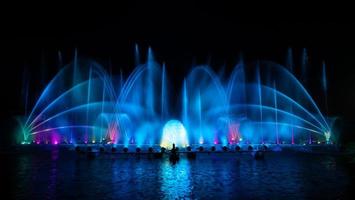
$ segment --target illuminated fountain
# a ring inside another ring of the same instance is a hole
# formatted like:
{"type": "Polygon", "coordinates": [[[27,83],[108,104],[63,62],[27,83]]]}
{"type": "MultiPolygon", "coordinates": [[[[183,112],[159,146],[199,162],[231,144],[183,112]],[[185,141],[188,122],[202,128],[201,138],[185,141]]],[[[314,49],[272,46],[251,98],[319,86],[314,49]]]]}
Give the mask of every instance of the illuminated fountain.
{"type": "MultiPolygon", "coordinates": [[[[29,114],[19,120],[21,124],[20,131],[24,143],[51,144],[109,144],[115,146],[161,146],[169,149],[173,143],[181,147],[206,145],[211,146],[220,145],[221,146],[259,144],[303,144],[308,141],[323,141],[328,143],[332,137],[328,119],[321,112],[312,98],[301,83],[292,73],[292,57],[288,57],[288,63],[286,67],[270,62],[258,62],[247,66],[242,60],[227,77],[218,75],[208,66],[195,66],[185,77],[181,83],[173,83],[181,85],[179,108],[173,107],[169,100],[168,79],[165,66],[156,62],[150,49],[145,64],[140,64],[139,52],[137,47],[136,52],[136,66],[129,76],[122,75],[116,76],[110,75],[96,62],[79,60],[76,54],[73,62],[61,69],[49,83],[38,98],[29,114]]],[[[326,92],[325,66],[323,72],[323,88],[326,92]]]]}

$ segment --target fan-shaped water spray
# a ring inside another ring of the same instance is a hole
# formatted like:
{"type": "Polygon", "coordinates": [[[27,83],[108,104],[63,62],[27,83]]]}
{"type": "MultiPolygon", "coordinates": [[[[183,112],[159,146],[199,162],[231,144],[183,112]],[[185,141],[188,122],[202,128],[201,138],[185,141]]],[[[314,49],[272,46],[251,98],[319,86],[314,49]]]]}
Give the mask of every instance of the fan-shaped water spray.
{"type": "MultiPolygon", "coordinates": [[[[98,63],[78,59],[76,53],[73,63],[63,67],[44,89],[29,114],[20,120],[21,124],[21,133],[24,143],[32,142],[54,144],[63,143],[74,144],[87,143],[121,145],[143,145],[168,147],[171,141],[181,146],[194,145],[216,145],[253,144],[266,143],[271,144],[294,143],[303,144],[309,139],[327,142],[331,141],[331,132],[327,118],[323,116],[320,110],[305,88],[290,71],[294,68],[291,51],[288,51],[287,68],[271,62],[259,62],[247,66],[241,61],[234,69],[229,76],[218,75],[208,66],[194,66],[180,83],[173,82],[181,87],[178,109],[170,101],[168,66],[158,64],[154,59],[153,52],[149,49],[146,63],[141,64],[138,47],[135,47],[135,61],[137,65],[131,74],[125,75],[121,72],[118,76],[111,76],[98,63]]],[[[322,84],[325,92],[327,84],[324,64],[322,84]]],[[[304,74],[306,63],[306,53],[302,60],[302,71],[304,74]]],[[[28,80],[24,87],[28,88],[28,80]]]]}

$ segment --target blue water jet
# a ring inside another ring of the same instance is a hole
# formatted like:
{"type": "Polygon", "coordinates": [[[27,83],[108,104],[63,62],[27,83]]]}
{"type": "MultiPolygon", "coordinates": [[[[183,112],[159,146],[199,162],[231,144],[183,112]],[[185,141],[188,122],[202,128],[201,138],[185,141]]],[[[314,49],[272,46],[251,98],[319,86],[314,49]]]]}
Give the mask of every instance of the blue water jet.
{"type": "MultiPolygon", "coordinates": [[[[135,45],[135,67],[130,74],[124,74],[122,68],[117,75],[110,74],[100,65],[92,61],[79,59],[76,49],[73,62],[63,67],[45,87],[32,108],[31,112],[27,113],[27,108],[30,104],[29,100],[29,81],[24,78],[23,94],[25,99],[25,116],[21,118],[20,134],[24,142],[35,141],[39,143],[109,144],[114,146],[121,145],[127,147],[132,144],[138,147],[147,146],[168,146],[167,141],[178,141],[182,146],[255,144],[266,143],[270,144],[295,143],[302,144],[315,141],[329,143],[332,138],[331,128],[328,123],[328,118],[324,116],[309,93],[293,73],[294,67],[291,48],[287,53],[286,66],[271,62],[259,61],[255,64],[247,65],[241,60],[230,73],[213,71],[209,65],[195,66],[182,78],[182,82],[174,81],[180,89],[181,98],[176,98],[176,94],[170,90],[169,68],[164,64],[160,65],[154,58],[152,51],[149,47],[145,63],[141,63],[139,48],[135,45]],[[171,138],[180,136],[185,138],[171,138]]],[[[301,61],[302,80],[306,78],[305,71],[308,57],[305,49],[301,61]]],[[[326,96],[327,90],[327,81],[325,63],[322,67],[322,88],[326,96]]]]}

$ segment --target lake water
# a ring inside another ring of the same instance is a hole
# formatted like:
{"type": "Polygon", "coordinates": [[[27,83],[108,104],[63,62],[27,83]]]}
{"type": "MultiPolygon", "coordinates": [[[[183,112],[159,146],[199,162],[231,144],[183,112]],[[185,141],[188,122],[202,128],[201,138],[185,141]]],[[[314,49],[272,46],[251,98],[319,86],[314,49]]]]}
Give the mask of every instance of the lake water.
{"type": "Polygon", "coordinates": [[[53,147],[51,151],[16,154],[0,154],[1,162],[1,170],[2,194],[15,199],[156,199],[291,199],[350,199],[354,181],[354,176],[350,168],[343,159],[334,156],[288,153],[267,153],[265,159],[260,161],[254,159],[248,154],[227,153],[199,154],[194,161],[183,157],[176,164],[172,164],[168,159],[153,159],[146,156],[126,155],[103,155],[93,159],[77,155],[73,152],[66,152],[53,147]]]}

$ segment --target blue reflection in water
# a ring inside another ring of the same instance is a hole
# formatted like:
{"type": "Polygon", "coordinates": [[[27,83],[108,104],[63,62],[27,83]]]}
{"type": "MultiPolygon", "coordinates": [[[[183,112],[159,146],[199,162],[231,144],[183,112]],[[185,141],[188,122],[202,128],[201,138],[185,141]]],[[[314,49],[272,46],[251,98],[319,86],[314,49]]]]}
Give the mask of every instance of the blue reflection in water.
{"type": "Polygon", "coordinates": [[[169,199],[184,198],[191,197],[192,195],[192,190],[191,181],[192,177],[190,173],[190,164],[188,160],[182,159],[184,160],[182,160],[175,164],[166,161],[161,164],[160,171],[161,183],[162,183],[160,187],[164,198],[169,199]]]}
{"type": "Polygon", "coordinates": [[[50,168],[49,177],[48,183],[47,198],[51,199],[55,198],[57,183],[57,164],[56,160],[58,159],[59,153],[59,149],[55,148],[57,149],[53,149],[53,151],[51,151],[51,160],[52,160],[50,168]]]}
{"type": "Polygon", "coordinates": [[[175,164],[170,163],[167,159],[155,159],[144,156],[139,157],[135,155],[103,155],[91,160],[84,156],[71,155],[54,151],[55,152],[20,155],[16,157],[0,155],[3,161],[0,175],[13,192],[12,197],[16,199],[58,199],[180,199],[184,198],[191,199],[246,199],[313,199],[326,198],[333,199],[346,197],[348,189],[354,181],[351,176],[349,167],[337,157],[321,155],[312,155],[277,153],[267,154],[264,161],[256,161],[248,154],[198,154],[196,160],[189,160],[183,157],[175,164]]]}

